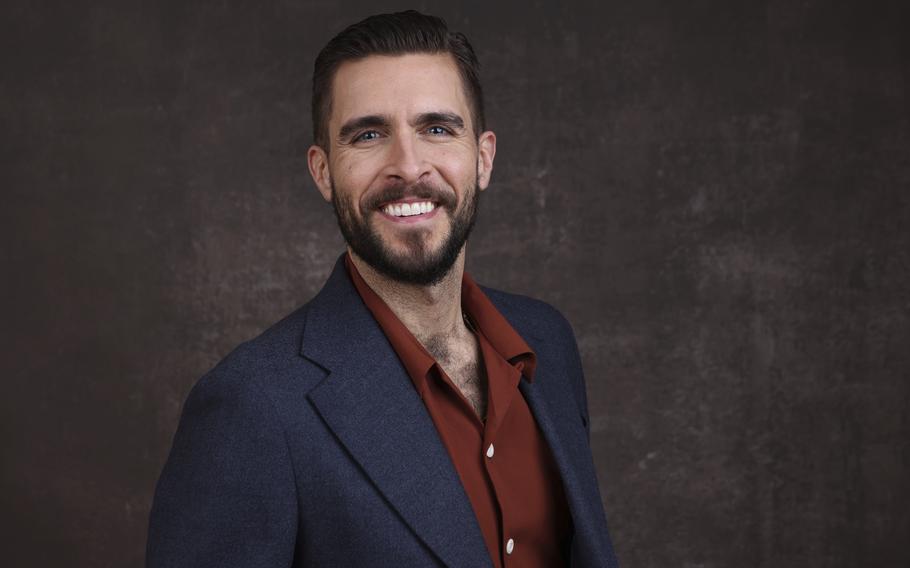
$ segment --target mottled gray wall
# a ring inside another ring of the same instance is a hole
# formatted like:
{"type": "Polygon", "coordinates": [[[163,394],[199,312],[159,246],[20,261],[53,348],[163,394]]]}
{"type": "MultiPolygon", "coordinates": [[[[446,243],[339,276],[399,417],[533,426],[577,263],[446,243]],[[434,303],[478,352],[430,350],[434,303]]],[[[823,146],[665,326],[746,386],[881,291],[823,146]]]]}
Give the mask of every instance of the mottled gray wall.
{"type": "MultiPolygon", "coordinates": [[[[441,15],[470,35],[484,64],[490,122],[500,138],[495,172],[470,249],[470,268],[481,282],[547,299],[565,312],[576,328],[587,371],[595,457],[619,555],[626,567],[907,567],[910,560],[910,57],[907,2],[648,0],[559,7],[554,3],[420,2],[412,6],[441,15]]],[[[187,1],[70,3],[5,1],[0,31],[0,166],[2,173],[2,465],[0,493],[4,566],[140,566],[150,499],[185,397],[196,378],[232,348],[315,294],[342,246],[330,213],[306,174],[310,67],[317,49],[347,22],[403,4],[187,1]]]]}

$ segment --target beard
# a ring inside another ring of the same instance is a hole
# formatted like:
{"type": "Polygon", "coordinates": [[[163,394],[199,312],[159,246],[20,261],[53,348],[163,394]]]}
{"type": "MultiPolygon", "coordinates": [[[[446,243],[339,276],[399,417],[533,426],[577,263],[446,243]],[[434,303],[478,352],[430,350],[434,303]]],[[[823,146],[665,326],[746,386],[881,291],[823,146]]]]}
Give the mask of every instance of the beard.
{"type": "Polygon", "coordinates": [[[409,186],[402,184],[391,186],[364,201],[362,215],[355,215],[356,207],[350,198],[343,195],[332,184],[332,204],[341,232],[352,251],[374,269],[387,277],[399,282],[424,286],[438,283],[448,274],[458,257],[476,221],[480,192],[476,178],[473,192],[466,200],[460,210],[455,209],[457,202],[453,192],[444,192],[429,184],[420,183],[409,186]],[[405,252],[398,254],[389,248],[371,222],[374,215],[381,215],[379,205],[407,197],[417,197],[433,201],[437,207],[444,207],[444,213],[449,217],[450,230],[436,251],[428,249],[429,232],[424,230],[409,230],[405,239],[405,252]]]}

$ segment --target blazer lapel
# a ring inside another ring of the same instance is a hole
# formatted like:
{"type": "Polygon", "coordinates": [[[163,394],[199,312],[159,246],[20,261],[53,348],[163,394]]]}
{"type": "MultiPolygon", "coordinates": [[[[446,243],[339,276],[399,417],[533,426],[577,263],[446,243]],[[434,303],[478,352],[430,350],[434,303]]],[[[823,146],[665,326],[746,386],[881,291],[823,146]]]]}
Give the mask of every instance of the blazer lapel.
{"type": "Polygon", "coordinates": [[[309,307],[301,354],[328,370],[329,374],[308,396],[325,421],[386,499],[418,537],[448,566],[491,566],[485,542],[464,489],[426,409],[390,344],[356,292],[340,258],[326,285],[309,307]]]}
{"type": "Polygon", "coordinates": [[[566,383],[569,379],[564,377],[565,369],[557,363],[559,359],[547,342],[531,334],[522,334],[537,355],[537,366],[534,383],[521,380],[520,388],[549,446],[562,478],[564,490],[573,520],[574,534],[572,545],[572,566],[610,565],[604,563],[613,556],[595,470],[587,437],[578,408],[566,383]]]}

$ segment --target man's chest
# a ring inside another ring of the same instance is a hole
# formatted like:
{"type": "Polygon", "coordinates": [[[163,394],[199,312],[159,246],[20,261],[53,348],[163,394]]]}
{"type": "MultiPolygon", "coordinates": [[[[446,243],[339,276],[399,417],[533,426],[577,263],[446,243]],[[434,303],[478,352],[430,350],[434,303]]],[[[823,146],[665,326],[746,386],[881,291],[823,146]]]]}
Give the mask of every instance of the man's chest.
{"type": "Polygon", "coordinates": [[[433,349],[437,362],[453,386],[468,402],[481,420],[485,419],[487,404],[487,374],[483,359],[476,339],[472,334],[470,341],[450,342],[444,346],[436,345],[433,349]]]}

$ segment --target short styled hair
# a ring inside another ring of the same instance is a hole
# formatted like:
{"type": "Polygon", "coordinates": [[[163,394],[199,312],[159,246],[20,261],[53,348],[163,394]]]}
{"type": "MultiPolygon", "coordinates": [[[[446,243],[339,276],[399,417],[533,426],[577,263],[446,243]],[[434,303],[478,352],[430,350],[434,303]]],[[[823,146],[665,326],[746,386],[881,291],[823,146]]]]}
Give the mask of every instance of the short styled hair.
{"type": "Polygon", "coordinates": [[[448,53],[454,58],[471,106],[473,128],[477,137],[486,129],[481,85],[479,78],[479,62],[473,49],[464,34],[457,32],[450,32],[444,20],[412,10],[397,13],[374,15],[348,27],[330,40],[316,58],[314,67],[312,100],[311,104],[313,135],[316,144],[328,152],[329,144],[328,122],[332,107],[332,83],[335,73],[343,62],[360,60],[371,55],[401,55],[415,53],[448,53]]]}

